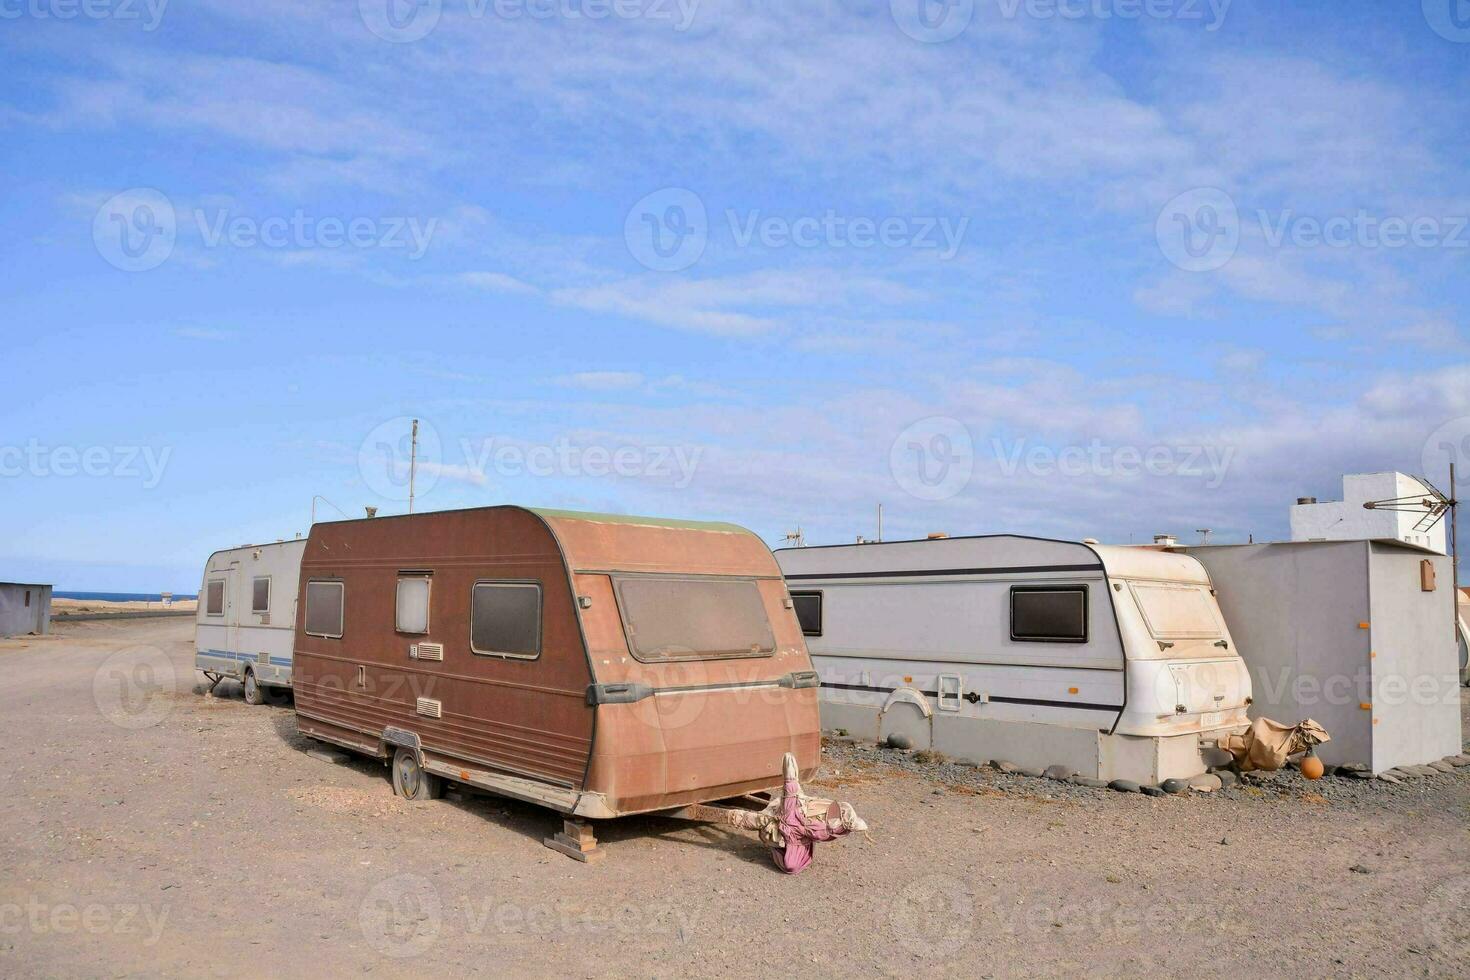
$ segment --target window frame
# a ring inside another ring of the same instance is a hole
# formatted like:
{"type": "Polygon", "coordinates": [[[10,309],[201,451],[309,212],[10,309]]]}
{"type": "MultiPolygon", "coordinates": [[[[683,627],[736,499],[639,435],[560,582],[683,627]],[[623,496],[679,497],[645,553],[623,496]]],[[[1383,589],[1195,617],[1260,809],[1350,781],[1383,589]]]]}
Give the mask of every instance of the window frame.
{"type": "MultiPolygon", "coordinates": [[[[795,614],[796,608],[796,601],[798,597],[805,598],[815,598],[817,602],[817,627],[815,631],[808,631],[805,626],[801,626],[803,637],[823,637],[824,619],[824,590],[797,590],[789,592],[793,604],[792,609],[795,614]]],[[[801,617],[797,615],[799,626],[801,617]]]]}
{"type": "Polygon", "coordinates": [[[544,650],[544,627],[545,621],[544,588],[542,582],[536,579],[506,579],[480,578],[471,583],[471,591],[468,622],[468,646],[473,656],[504,660],[531,661],[539,660],[544,650]],[[536,592],[536,652],[532,655],[499,651],[480,650],[474,646],[475,591],[483,586],[490,587],[534,588],[536,592]]]}
{"type": "Polygon", "coordinates": [[[432,574],[415,572],[407,574],[401,573],[396,578],[395,589],[394,632],[412,636],[428,636],[430,632],[432,605],[432,574]],[[424,629],[420,631],[404,629],[399,622],[400,589],[405,582],[424,582],[429,589],[425,601],[424,629]]]}
{"type": "Polygon", "coordinates": [[[780,647],[775,635],[775,625],[765,604],[765,598],[760,592],[761,577],[745,575],[717,575],[671,572],[618,572],[611,575],[611,584],[627,650],[634,660],[645,665],[710,662],[737,660],[768,659],[774,656],[780,647]],[[771,636],[771,649],[762,652],[703,656],[663,657],[648,659],[640,655],[630,629],[631,623],[625,607],[621,586],[622,582],[635,579],[650,579],[696,581],[746,582],[754,586],[771,636]]]}
{"type": "Polygon", "coordinates": [[[206,579],[205,600],[205,618],[223,618],[225,614],[227,586],[227,579],[223,578],[206,579]],[[216,585],[220,586],[220,603],[218,612],[210,612],[211,589],[216,585]]]}
{"type": "Polygon", "coordinates": [[[339,578],[307,579],[305,594],[305,608],[302,618],[302,629],[306,635],[324,638],[341,639],[345,632],[345,581],[339,578]],[[307,625],[309,622],[311,585],[327,585],[334,586],[338,589],[339,597],[339,628],[342,631],[335,634],[316,632],[309,629],[307,625]]]}
{"type": "Polygon", "coordinates": [[[1084,644],[1090,642],[1090,586],[1086,583],[1058,583],[1060,584],[1012,585],[1009,591],[1009,636],[1012,642],[1041,643],[1084,644]],[[1019,594],[1049,593],[1082,594],[1082,637],[1057,637],[1017,636],[1016,631],[1016,618],[1015,597],[1019,594]]]}
{"type": "Polygon", "coordinates": [[[265,576],[256,576],[252,578],[252,596],[251,613],[258,615],[269,615],[273,590],[272,576],[267,575],[265,576]],[[264,608],[257,608],[255,605],[255,586],[262,581],[266,582],[266,603],[264,608]]]}

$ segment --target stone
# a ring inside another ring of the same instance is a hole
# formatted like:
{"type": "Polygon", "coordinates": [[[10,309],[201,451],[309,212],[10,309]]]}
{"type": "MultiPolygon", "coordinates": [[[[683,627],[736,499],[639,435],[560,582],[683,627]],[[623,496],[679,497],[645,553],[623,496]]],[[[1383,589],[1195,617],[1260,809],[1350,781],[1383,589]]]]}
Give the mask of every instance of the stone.
{"type": "Polygon", "coordinates": [[[986,765],[987,763],[977,760],[963,758],[956,761],[956,765],[963,768],[980,768],[986,765]]]}
{"type": "Polygon", "coordinates": [[[1033,767],[1026,767],[1017,769],[1017,774],[1028,777],[1035,778],[1043,777],[1044,773],[1042,769],[1033,767]]]}
{"type": "Polygon", "coordinates": [[[1396,767],[1386,771],[1398,777],[1402,780],[1416,779],[1423,778],[1421,774],[1410,771],[1410,767],[1396,767]]]}
{"type": "Polygon", "coordinates": [[[1074,775],[1071,781],[1073,784],[1090,788],[1107,788],[1110,784],[1106,781],[1096,778],[1078,775],[1074,775]]]}
{"type": "Polygon", "coordinates": [[[1373,869],[1361,864],[1355,864],[1349,868],[1350,872],[1361,874],[1374,874],[1373,869]]]}
{"type": "Polygon", "coordinates": [[[990,764],[995,769],[1006,774],[1014,774],[1019,771],[1019,767],[1009,761],[1001,760],[993,760],[990,764]]]}
{"type": "Polygon", "coordinates": [[[906,751],[913,748],[913,744],[912,739],[908,736],[901,733],[892,733],[887,737],[886,742],[887,746],[891,748],[906,751]]]}
{"type": "Polygon", "coordinates": [[[1156,786],[1144,785],[1140,787],[1140,791],[1146,795],[1153,797],[1164,797],[1169,795],[1162,787],[1156,786]]]}
{"type": "Polygon", "coordinates": [[[1045,769],[1043,775],[1050,779],[1061,781],[1065,781],[1075,774],[1075,771],[1068,767],[1063,765],[1054,765],[1045,769]]]}
{"type": "Polygon", "coordinates": [[[1221,782],[1222,788],[1229,789],[1238,783],[1239,779],[1237,774],[1229,770],[1218,770],[1213,773],[1221,782]]]}
{"type": "Polygon", "coordinates": [[[1360,770],[1351,770],[1346,773],[1353,778],[1362,779],[1372,779],[1374,774],[1369,770],[1365,768],[1360,770]]]}
{"type": "Polygon", "coordinates": [[[1450,773],[1454,771],[1454,766],[1442,760],[1436,760],[1427,764],[1428,767],[1436,770],[1442,773],[1450,773]]]}
{"type": "Polygon", "coordinates": [[[1470,766],[1470,755],[1461,754],[1447,757],[1446,760],[1450,762],[1457,767],[1461,767],[1470,766]]]}
{"type": "Polygon", "coordinates": [[[1114,779],[1107,784],[1109,788],[1120,792],[1137,793],[1141,791],[1141,786],[1137,783],[1132,781],[1121,779],[1114,779]]]}
{"type": "Polygon", "coordinates": [[[1196,791],[1205,792],[1213,792],[1222,788],[1223,782],[1217,775],[1206,773],[1192,777],[1188,781],[1189,788],[1196,791]]]}
{"type": "Polygon", "coordinates": [[[308,757],[321,761],[339,764],[349,761],[349,756],[345,753],[329,749],[321,748],[313,748],[306,751],[308,757]]]}
{"type": "Polygon", "coordinates": [[[1391,772],[1385,772],[1377,775],[1376,779],[1392,784],[1399,785],[1403,783],[1402,779],[1391,772]]]}
{"type": "Polygon", "coordinates": [[[1177,778],[1166,779],[1159,787],[1164,793],[1173,794],[1178,794],[1186,792],[1189,788],[1189,784],[1188,780],[1177,778]]]}
{"type": "Polygon", "coordinates": [[[1417,775],[1425,777],[1430,777],[1438,775],[1439,771],[1429,766],[1420,764],[1408,767],[1409,771],[1417,775]]]}

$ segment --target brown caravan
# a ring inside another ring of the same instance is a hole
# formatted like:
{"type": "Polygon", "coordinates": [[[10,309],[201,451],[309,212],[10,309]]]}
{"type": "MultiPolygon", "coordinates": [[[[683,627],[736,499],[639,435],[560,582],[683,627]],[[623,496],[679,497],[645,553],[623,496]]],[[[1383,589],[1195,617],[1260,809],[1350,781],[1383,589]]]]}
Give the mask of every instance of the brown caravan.
{"type": "Polygon", "coordinates": [[[295,645],[294,687],[299,729],[305,734],[392,762],[395,788],[409,799],[435,795],[443,778],[547,806],[574,818],[602,818],[676,808],[780,787],[784,754],[793,753],[804,778],[814,774],[821,754],[816,678],[777,563],[761,539],[738,526],[555,511],[506,506],[316,524],[302,560],[295,645]]]}

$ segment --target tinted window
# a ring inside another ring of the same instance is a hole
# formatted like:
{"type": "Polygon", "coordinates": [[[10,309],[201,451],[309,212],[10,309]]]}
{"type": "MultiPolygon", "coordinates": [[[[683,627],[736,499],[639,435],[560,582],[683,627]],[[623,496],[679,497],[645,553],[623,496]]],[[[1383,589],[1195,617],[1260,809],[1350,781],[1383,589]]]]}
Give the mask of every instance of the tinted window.
{"type": "Polygon", "coordinates": [[[527,583],[478,583],[473,587],[471,617],[471,650],[478,654],[513,657],[533,658],[539,655],[541,627],[541,593],[539,585],[527,583]]]}
{"type": "Polygon", "coordinates": [[[630,650],[641,661],[687,660],[770,655],[775,650],[773,633],[757,583],[747,579],[699,579],[662,576],[619,578],[615,584],[630,650]]]}
{"type": "Polygon", "coordinates": [[[208,581],[206,593],[206,616],[222,616],[224,601],[224,582],[220,580],[208,581]]]}
{"type": "Polygon", "coordinates": [[[397,585],[395,621],[395,630],[406,633],[423,634],[428,633],[430,579],[416,578],[399,578],[397,585]]]}
{"type": "Polygon", "coordinates": [[[269,611],[270,583],[269,577],[254,578],[253,584],[252,611],[256,613],[264,613],[269,611]]]}
{"type": "Polygon", "coordinates": [[[343,632],[344,585],[339,582],[308,582],[306,597],[305,630],[308,634],[334,638],[341,637],[343,632]]]}
{"type": "Polygon", "coordinates": [[[1087,586],[1039,587],[1013,587],[1011,595],[1011,635],[1014,640],[1061,642],[1085,642],[1087,638],[1087,586]]]}
{"type": "Polygon", "coordinates": [[[795,612],[804,635],[809,636],[822,636],[822,594],[817,592],[798,593],[794,591],[791,595],[795,612]]]}

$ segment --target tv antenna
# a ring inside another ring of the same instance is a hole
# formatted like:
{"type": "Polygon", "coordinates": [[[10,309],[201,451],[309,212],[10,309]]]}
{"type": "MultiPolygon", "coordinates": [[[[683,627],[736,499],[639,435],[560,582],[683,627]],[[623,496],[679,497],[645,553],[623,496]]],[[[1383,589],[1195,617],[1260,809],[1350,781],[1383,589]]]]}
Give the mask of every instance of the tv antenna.
{"type": "Polygon", "coordinates": [[[1424,476],[1415,477],[1427,489],[1425,494],[1365,502],[1364,509],[1417,513],[1422,515],[1412,529],[1424,534],[1431,530],[1448,514],[1450,519],[1447,526],[1451,569],[1451,594],[1452,622],[1458,624],[1459,564],[1457,533],[1458,501],[1456,497],[1456,467],[1452,458],[1449,467],[1449,496],[1442,493],[1424,476]]]}
{"type": "Polygon", "coordinates": [[[799,525],[793,531],[787,532],[784,536],[784,541],[788,546],[798,548],[805,547],[804,533],[799,525]]]}

